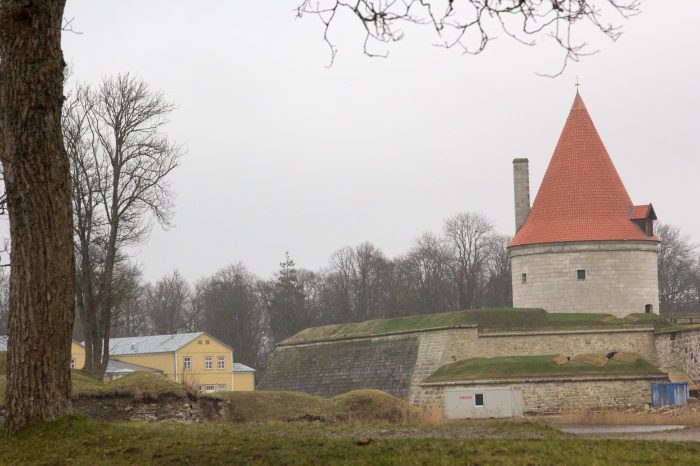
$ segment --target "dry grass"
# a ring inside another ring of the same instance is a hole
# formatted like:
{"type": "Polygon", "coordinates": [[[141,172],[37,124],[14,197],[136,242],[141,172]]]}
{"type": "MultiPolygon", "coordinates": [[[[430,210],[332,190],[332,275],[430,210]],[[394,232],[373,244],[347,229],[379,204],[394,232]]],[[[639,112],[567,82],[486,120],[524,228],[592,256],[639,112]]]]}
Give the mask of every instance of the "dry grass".
{"type": "Polygon", "coordinates": [[[612,360],[628,363],[632,363],[636,362],[639,357],[640,356],[636,353],[632,353],[618,352],[613,356],[612,360]]]}
{"type": "Polygon", "coordinates": [[[130,396],[137,400],[150,399],[154,400],[165,395],[173,395],[179,397],[186,397],[194,395],[184,385],[173,381],[166,377],[150,372],[136,372],[110,382],[102,383],[79,371],[73,371],[72,376],[73,389],[72,394],[73,398],[83,397],[88,398],[92,397],[97,398],[116,396],[130,396]]]}
{"type": "Polygon", "coordinates": [[[438,413],[431,409],[425,408],[420,409],[412,406],[406,402],[379,390],[355,390],[329,399],[297,392],[272,391],[242,392],[227,392],[216,396],[230,401],[228,420],[238,422],[285,422],[301,420],[319,420],[333,422],[369,423],[376,422],[405,423],[438,422],[438,413]]]}
{"type": "Polygon", "coordinates": [[[690,400],[686,405],[675,407],[664,407],[656,410],[648,409],[644,406],[635,408],[615,409],[577,409],[564,412],[550,418],[553,423],[558,424],[593,425],[677,425],[700,426],[700,402],[690,400]]]}
{"type": "Polygon", "coordinates": [[[559,354],[558,356],[552,359],[553,362],[558,365],[563,365],[569,362],[569,361],[568,357],[563,354],[559,354]]]}
{"type": "Polygon", "coordinates": [[[607,357],[605,355],[596,353],[585,353],[574,355],[571,359],[571,361],[579,362],[597,367],[602,367],[606,365],[608,361],[607,357]]]}

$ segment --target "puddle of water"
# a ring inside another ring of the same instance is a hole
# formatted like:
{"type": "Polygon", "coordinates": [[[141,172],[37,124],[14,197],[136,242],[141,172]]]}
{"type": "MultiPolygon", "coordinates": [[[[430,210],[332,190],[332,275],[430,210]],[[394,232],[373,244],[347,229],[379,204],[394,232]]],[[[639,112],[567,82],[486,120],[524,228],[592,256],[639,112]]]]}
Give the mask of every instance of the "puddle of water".
{"type": "Polygon", "coordinates": [[[686,425],[560,425],[555,427],[564,432],[578,434],[600,434],[623,433],[643,433],[667,431],[684,429],[686,425]]]}

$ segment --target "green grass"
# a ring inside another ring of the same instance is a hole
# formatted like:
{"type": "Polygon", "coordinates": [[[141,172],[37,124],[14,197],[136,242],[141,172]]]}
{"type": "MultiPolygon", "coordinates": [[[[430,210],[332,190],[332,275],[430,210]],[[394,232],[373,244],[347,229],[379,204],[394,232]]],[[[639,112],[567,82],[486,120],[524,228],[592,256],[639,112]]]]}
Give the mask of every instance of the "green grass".
{"type": "Polygon", "coordinates": [[[432,382],[462,380],[486,378],[503,378],[529,376],[569,376],[602,375],[663,374],[655,366],[641,358],[632,363],[609,360],[604,367],[597,367],[580,362],[570,361],[562,365],[558,365],[552,361],[558,355],[545,355],[541,356],[519,356],[469,359],[455,362],[441,367],[423,381],[432,382]]]}
{"type": "Polygon", "coordinates": [[[647,328],[664,329],[674,325],[654,314],[635,314],[633,319],[614,317],[608,314],[558,313],[548,313],[541,309],[494,308],[490,309],[466,310],[388,319],[378,319],[355,323],[332,325],[306,329],[285,340],[282,344],[292,344],[313,341],[421,330],[444,327],[463,326],[476,326],[481,331],[489,332],[508,331],[604,329],[629,328],[647,328]]]}
{"type": "MultiPolygon", "coordinates": [[[[156,399],[160,396],[167,395],[173,395],[179,397],[185,397],[192,394],[185,386],[160,375],[148,372],[136,372],[111,382],[103,383],[79,370],[71,370],[71,377],[73,398],[80,397],[95,397],[128,396],[138,399],[156,399]]],[[[0,405],[4,405],[5,401],[6,379],[6,373],[0,373],[0,405]]],[[[1,358],[4,353],[0,353],[1,358]]]]}
{"type": "Polygon", "coordinates": [[[78,370],[74,370],[71,375],[73,386],[72,394],[73,398],[80,397],[130,396],[136,399],[149,398],[155,399],[163,395],[173,395],[179,397],[186,397],[190,393],[185,385],[175,382],[168,378],[151,372],[135,372],[110,382],[102,383],[78,370]]]}
{"type": "Polygon", "coordinates": [[[0,437],[0,463],[17,465],[54,464],[88,465],[178,464],[254,464],[323,465],[332,464],[355,465],[422,465],[483,464],[506,465],[533,464],[543,465],[658,464],[695,464],[700,454],[700,443],[677,443],[657,441],[597,440],[577,438],[557,433],[554,429],[544,429],[532,423],[521,423],[514,433],[521,436],[531,430],[537,439],[507,438],[449,438],[452,431],[461,425],[488,428],[494,423],[472,423],[454,424],[426,431],[431,437],[420,438],[423,427],[408,429],[411,438],[382,438],[381,433],[393,429],[390,425],[378,430],[375,426],[354,425],[331,427],[318,423],[258,424],[205,424],[193,425],[128,423],[104,424],[81,418],[70,418],[32,426],[11,439],[0,437]]]}
{"type": "Polygon", "coordinates": [[[227,392],[216,394],[216,398],[220,398],[230,401],[229,420],[237,422],[285,422],[302,419],[308,416],[333,421],[356,421],[369,422],[378,421],[399,422],[414,419],[419,415],[418,411],[406,402],[379,390],[356,390],[329,399],[298,392],[273,391],[239,392],[227,392]]]}

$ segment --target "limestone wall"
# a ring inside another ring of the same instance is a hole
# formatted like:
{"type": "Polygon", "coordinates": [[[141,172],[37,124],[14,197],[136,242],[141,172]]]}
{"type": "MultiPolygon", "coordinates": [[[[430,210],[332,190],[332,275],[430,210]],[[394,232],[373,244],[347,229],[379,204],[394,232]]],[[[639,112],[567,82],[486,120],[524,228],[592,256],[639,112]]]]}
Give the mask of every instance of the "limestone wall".
{"type": "Polygon", "coordinates": [[[644,313],[646,305],[651,304],[653,313],[658,313],[657,243],[646,241],[590,241],[592,242],[556,243],[515,246],[510,249],[512,271],[513,307],[540,307],[550,312],[607,313],[622,317],[632,313],[644,313]],[[578,270],[585,270],[585,279],[578,279],[578,270]]]}
{"type": "Polygon", "coordinates": [[[667,370],[675,369],[684,371],[696,384],[700,385],[700,329],[695,329],[662,334],[656,335],[656,347],[658,362],[659,366],[667,370]]]}
{"type": "Polygon", "coordinates": [[[420,333],[417,359],[410,386],[409,401],[416,404],[419,400],[422,380],[443,365],[459,360],[477,357],[493,357],[519,355],[531,355],[564,354],[568,356],[581,353],[637,352],[644,358],[652,362],[656,362],[656,351],[653,330],[634,329],[613,331],[599,330],[560,332],[525,332],[481,333],[475,328],[461,328],[420,333]]]}
{"type": "Polygon", "coordinates": [[[651,402],[651,383],[666,381],[665,376],[639,376],[635,377],[615,377],[544,379],[537,380],[527,379],[497,380],[498,379],[459,383],[440,384],[436,383],[422,385],[418,403],[436,405],[444,408],[445,398],[444,393],[446,389],[457,388],[492,387],[504,386],[521,388],[523,395],[523,412],[528,413],[586,408],[590,409],[644,404],[651,402]]]}
{"type": "Polygon", "coordinates": [[[326,397],[330,397],[353,390],[362,389],[378,389],[405,400],[408,396],[411,378],[418,358],[419,341],[416,333],[405,335],[397,335],[311,344],[283,346],[278,347],[259,384],[258,390],[281,390],[298,391],[326,397]]]}
{"type": "Polygon", "coordinates": [[[445,364],[459,360],[477,357],[490,357],[514,355],[559,354],[573,355],[578,353],[597,352],[607,353],[612,351],[637,352],[650,361],[656,361],[653,330],[586,331],[525,333],[516,332],[493,334],[480,333],[476,327],[460,327],[323,342],[281,346],[277,350],[262,378],[258,388],[264,390],[292,390],[329,397],[355,389],[372,388],[382,390],[413,403],[418,403],[422,392],[421,384],[423,379],[445,364]]]}

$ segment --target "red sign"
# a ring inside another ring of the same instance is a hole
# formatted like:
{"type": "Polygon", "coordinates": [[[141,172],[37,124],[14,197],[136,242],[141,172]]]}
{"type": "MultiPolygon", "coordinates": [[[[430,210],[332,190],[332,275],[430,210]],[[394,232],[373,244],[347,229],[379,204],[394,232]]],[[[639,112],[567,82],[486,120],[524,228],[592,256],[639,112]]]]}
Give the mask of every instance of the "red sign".
{"type": "Polygon", "coordinates": [[[462,395],[464,396],[459,396],[459,399],[465,399],[469,400],[472,399],[472,395],[462,395]]]}

